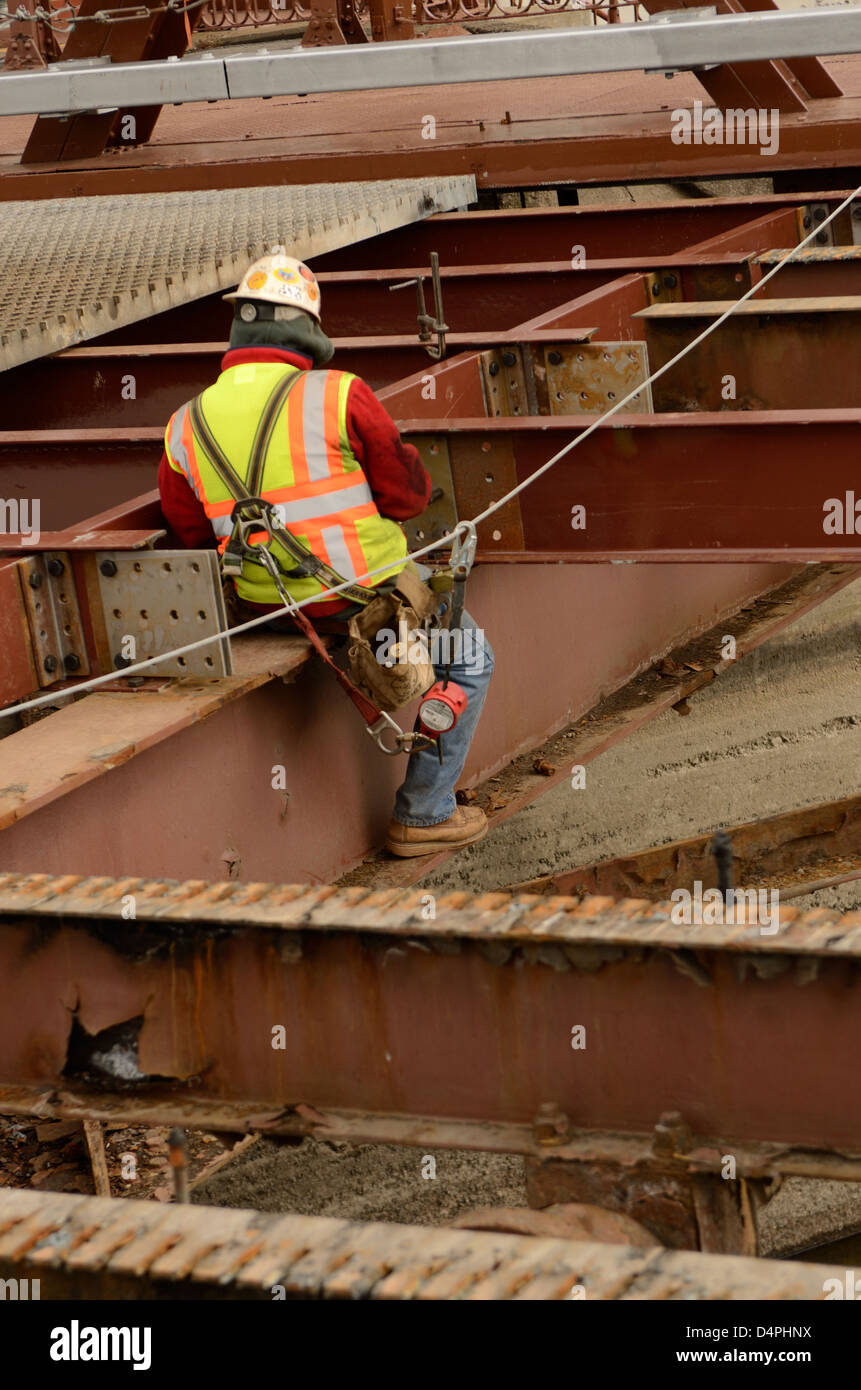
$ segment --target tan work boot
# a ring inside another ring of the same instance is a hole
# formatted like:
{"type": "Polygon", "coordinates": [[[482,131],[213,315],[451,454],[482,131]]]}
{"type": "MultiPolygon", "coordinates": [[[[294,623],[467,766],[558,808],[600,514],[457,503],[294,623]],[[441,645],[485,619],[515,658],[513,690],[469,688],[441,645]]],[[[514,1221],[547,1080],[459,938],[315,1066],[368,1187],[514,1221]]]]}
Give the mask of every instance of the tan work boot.
{"type": "Polygon", "coordinates": [[[459,805],[452,816],[444,822],[429,826],[407,826],[393,820],[389,824],[386,841],[386,847],[390,853],[400,857],[418,857],[431,854],[438,850],[457,848],[479,841],[487,832],[487,819],[481,808],[459,805]]]}

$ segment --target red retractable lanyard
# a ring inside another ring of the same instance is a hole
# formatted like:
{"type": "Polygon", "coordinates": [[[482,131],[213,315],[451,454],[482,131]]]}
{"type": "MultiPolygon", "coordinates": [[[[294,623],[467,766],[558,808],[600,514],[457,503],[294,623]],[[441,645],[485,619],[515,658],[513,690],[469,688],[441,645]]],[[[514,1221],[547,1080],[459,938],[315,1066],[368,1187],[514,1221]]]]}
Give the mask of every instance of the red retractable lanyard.
{"type": "Polygon", "coordinates": [[[438,681],[426,692],[419,706],[418,719],[420,730],[428,737],[435,740],[442,734],[450,731],[467,707],[468,699],[465,691],[453,681],[438,681]]]}

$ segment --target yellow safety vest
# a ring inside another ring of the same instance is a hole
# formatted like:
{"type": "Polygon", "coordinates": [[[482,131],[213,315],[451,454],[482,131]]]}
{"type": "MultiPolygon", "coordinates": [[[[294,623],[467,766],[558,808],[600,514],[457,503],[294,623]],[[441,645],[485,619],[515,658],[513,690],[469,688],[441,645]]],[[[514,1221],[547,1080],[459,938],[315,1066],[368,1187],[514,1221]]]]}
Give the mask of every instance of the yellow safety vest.
{"type": "MultiPolygon", "coordinates": [[[[274,505],[282,524],[345,580],[354,580],[384,565],[385,571],[364,582],[370,588],[401,572],[407,551],[406,537],[396,522],[380,515],[364,473],[351,448],[346,425],[347,396],[354,374],[333,370],[306,372],[281,407],[264,465],[260,495],[274,505]]],[[[266,403],[278,380],[300,369],[276,361],[230,366],[201,397],[205,418],[214,439],[243,481],[247,479],[251,446],[266,403]]],[[[173,414],[165,432],[165,450],[170,466],[182,474],[204,507],[222,550],[231,534],[231,515],[235,502],[193,430],[188,403],[173,414]]],[[[280,604],[281,600],[269,574],[261,565],[246,562],[235,582],[239,597],[260,604],[280,604]]],[[[324,586],[315,577],[283,580],[292,599],[300,601],[320,593],[324,586]]],[[[269,548],[283,570],[293,569],[297,562],[274,540],[269,548]]]]}

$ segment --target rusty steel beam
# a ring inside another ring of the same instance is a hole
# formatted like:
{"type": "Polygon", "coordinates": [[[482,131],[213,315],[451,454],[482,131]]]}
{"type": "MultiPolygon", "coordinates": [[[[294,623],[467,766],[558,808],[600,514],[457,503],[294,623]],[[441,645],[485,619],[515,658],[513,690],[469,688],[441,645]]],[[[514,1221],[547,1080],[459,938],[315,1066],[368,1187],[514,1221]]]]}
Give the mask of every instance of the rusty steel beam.
{"type": "MultiPolygon", "coordinates": [[[[563,1198],[549,1197],[533,1202],[530,1190],[538,1168],[551,1180],[563,1171],[571,1178],[589,1168],[618,1183],[621,1171],[662,1188],[689,1186],[691,1178],[708,1181],[719,1177],[723,1157],[707,1137],[679,1134],[686,1147],[668,1155],[655,1140],[672,1113],[662,1116],[651,1132],[620,1133],[595,1129],[566,1131],[562,1123],[551,1144],[547,1142],[546,1126],[559,1122],[559,1115],[544,1109],[529,1123],[494,1122],[374,1112],[327,1107],[323,1111],[304,1104],[273,1110],[252,1101],[215,1100],[190,1093],[181,1100],[168,1088],[117,1090],[99,1094],[96,1088],[67,1078],[62,1088],[0,1084],[0,1113],[102,1125],[168,1126],[176,1123],[202,1131],[301,1139],[350,1144],[378,1144],[516,1155],[526,1159],[528,1192],[531,1206],[545,1206],[563,1198]]],[[[755,1185],[788,1177],[861,1183],[861,1155],[828,1149],[752,1141],[732,1144],[740,1180],[755,1185]]],[[[662,1223],[652,1212],[651,1223],[677,1235],[666,1243],[679,1248],[680,1223],[662,1223]]],[[[605,1192],[601,1205],[614,1206],[605,1192]]]]}
{"type": "Polygon", "coordinates": [[[291,1299],[339,1299],[383,1301],[557,1301],[579,1296],[594,1302],[636,1300],[823,1300],[834,1279],[840,1288],[858,1273],[821,1265],[586,1243],[509,1234],[420,1227],[192,1206],[180,1211],[157,1203],[5,1189],[0,1200],[0,1276],[37,1280],[42,1299],[79,1300],[166,1298],[272,1299],[275,1285],[291,1299]]]}
{"type": "Polygon", "coordinates": [[[111,1093],[153,1099],[180,1117],[186,1100],[256,1103],[260,1128],[324,1131],[326,1109],[534,1126],[534,1152],[548,1156],[541,1107],[555,1106],[552,1144],[561,1160],[569,1131],[609,1130],[627,1136],[650,1135],[665,1108],[685,1116],[677,1140],[653,1145],[657,1162],[710,1166],[732,1144],[764,1143],[861,1154],[861,1119],[847,1101],[861,1038],[861,915],[781,909],[775,935],[763,934],[760,924],[675,926],[667,907],[645,902],[455,894],[437,900],[432,922],[422,916],[422,895],[248,884],[175,883],[8,875],[0,878],[0,1076],[5,1086],[61,1095],[66,1086],[106,1107],[111,1093]],[[112,1088],[106,1050],[134,1080],[112,1088]],[[584,1028],[585,1048],[572,1049],[572,1026],[584,1028]],[[286,1027],[286,1047],[273,1049],[273,1030],[286,1027]]]}
{"type": "MultiPolygon", "coordinates": [[[[861,871],[861,795],[812,806],[722,829],[731,838],[734,880],[739,887],[752,882],[778,888],[784,900],[789,892],[811,891],[827,877],[838,878],[840,871],[855,878],[861,871]]],[[[712,850],[714,835],[707,835],[667,844],[577,868],[547,875],[505,888],[513,892],[554,892],[562,894],[595,894],[617,898],[640,897],[663,902],[676,887],[690,887],[696,879],[707,889],[718,885],[717,865],[712,850]]]]}
{"type": "MultiPolygon", "coordinates": [[[[168,418],[178,401],[203,390],[217,372],[227,342],[117,341],[112,334],[110,342],[95,338],[91,346],[73,349],[0,374],[0,400],[7,429],[153,424],[168,418]],[[135,397],[129,398],[122,393],[128,376],[135,378],[135,397]],[[46,378],[51,383],[44,393],[33,388],[46,378]]],[[[333,337],[339,367],[362,376],[374,390],[418,373],[431,361],[414,333],[333,337]]],[[[659,288],[676,276],[685,302],[743,293],[750,285],[750,266],[745,259],[667,257],[655,273],[659,288]]],[[[861,258],[788,265],[776,279],[785,294],[796,297],[848,295],[861,293],[861,258]]],[[[501,328],[494,331],[453,332],[447,335],[448,358],[508,343],[537,342],[539,329],[518,334],[501,328]]],[[[205,332],[210,318],[224,330],[224,311],[219,297],[210,310],[205,305],[200,326],[190,313],[156,326],[124,331],[121,337],[144,339],[163,328],[168,335],[184,329],[205,332]]],[[[651,269],[641,258],[630,258],[593,266],[589,281],[610,284],[618,277],[651,269]]],[[[333,322],[349,315],[348,323],[362,319],[361,311],[345,306],[336,289],[331,305],[333,322]]],[[[574,329],[558,330],[558,341],[575,341],[574,329]]],[[[536,307],[536,301],[513,306],[522,313],[536,307]]],[[[559,292],[585,285],[579,279],[571,285],[560,284],[559,292]]],[[[481,291],[493,300],[491,281],[481,291]]],[[[401,327],[409,328],[409,315],[403,314],[401,327]]]]}
{"type": "Polygon", "coordinates": [[[0,706],[9,704],[21,695],[38,688],[38,676],[29,635],[24,597],[21,587],[20,568],[14,560],[0,556],[0,648],[3,658],[0,668],[0,706]]]}
{"type": "Polygon", "coordinates": [[[35,553],[50,551],[136,550],[152,547],[155,542],[166,535],[166,528],[136,530],[127,528],[95,532],[85,520],[79,527],[73,527],[60,531],[40,531],[37,537],[30,532],[4,532],[0,538],[0,554],[11,554],[16,552],[35,553]]]}
{"type": "MultiPolygon", "coordinates": [[[[528,266],[441,265],[441,274],[446,320],[455,332],[476,335],[508,330],[511,326],[585,292],[602,287],[620,274],[616,263],[575,271],[569,258],[563,262],[543,262],[528,266]]],[[[428,264],[414,264],[380,270],[320,273],[320,282],[328,335],[334,338],[366,336],[371,325],[375,336],[392,335],[417,336],[415,290],[390,291],[390,285],[422,275],[429,278],[428,264]]],[[[105,345],[207,341],[220,341],[231,320],[219,293],[130,325],[99,338],[105,345]]],[[[750,250],[764,249],[765,243],[750,250]]]]}

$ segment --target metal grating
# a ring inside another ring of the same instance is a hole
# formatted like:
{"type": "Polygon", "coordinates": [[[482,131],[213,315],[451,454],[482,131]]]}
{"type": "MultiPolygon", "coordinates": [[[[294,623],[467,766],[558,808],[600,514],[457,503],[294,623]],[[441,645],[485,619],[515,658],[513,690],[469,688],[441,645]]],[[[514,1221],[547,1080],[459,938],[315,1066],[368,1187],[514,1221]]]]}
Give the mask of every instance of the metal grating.
{"type": "Polygon", "coordinates": [[[293,254],[306,259],[413,222],[438,211],[454,210],[476,200],[474,177],[460,176],[288,187],[261,187],[5,203],[0,206],[0,242],[4,246],[0,278],[0,370],[32,360],[200,297],[236,285],[249,262],[275,243],[284,243],[293,254]]]}
{"type": "Polygon", "coordinates": [[[824,1300],[829,1278],[844,1284],[846,1271],[827,1266],[659,1249],[651,1250],[512,1235],[310,1217],[66,1195],[8,1189],[0,1194],[0,1274],[40,1279],[43,1297],[132,1298],[145,1292],[169,1297],[179,1284],[197,1296],[319,1298],[390,1300],[554,1301],[563,1300],[824,1300]]]}

